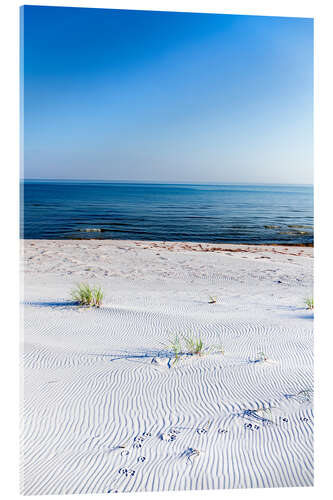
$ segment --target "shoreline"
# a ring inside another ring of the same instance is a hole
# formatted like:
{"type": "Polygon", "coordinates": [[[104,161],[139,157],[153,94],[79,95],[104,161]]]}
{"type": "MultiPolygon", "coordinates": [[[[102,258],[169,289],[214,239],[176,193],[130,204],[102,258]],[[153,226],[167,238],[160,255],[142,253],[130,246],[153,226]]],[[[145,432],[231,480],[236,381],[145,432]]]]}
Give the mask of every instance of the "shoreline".
{"type": "Polygon", "coordinates": [[[154,246],[159,245],[164,245],[165,249],[169,245],[186,245],[188,250],[196,248],[204,245],[208,248],[202,251],[218,251],[223,251],[224,247],[228,251],[234,247],[289,247],[310,248],[314,248],[314,243],[235,243],[220,243],[174,240],[149,240],[127,239],[85,238],[70,238],[62,239],[36,238],[32,239],[28,238],[20,238],[20,242],[64,242],[71,242],[80,241],[85,242],[89,241],[102,243],[103,242],[118,244],[124,244],[129,243],[150,245],[154,246]]]}

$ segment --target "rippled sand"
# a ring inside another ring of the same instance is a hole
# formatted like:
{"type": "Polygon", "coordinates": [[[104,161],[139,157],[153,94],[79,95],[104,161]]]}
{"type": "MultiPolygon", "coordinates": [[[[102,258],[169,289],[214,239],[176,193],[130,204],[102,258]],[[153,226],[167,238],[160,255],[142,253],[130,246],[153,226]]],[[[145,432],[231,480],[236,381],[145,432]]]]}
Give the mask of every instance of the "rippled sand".
{"type": "Polygon", "coordinates": [[[99,493],[104,492],[290,486],[310,486],[313,482],[312,428],[313,344],[313,313],[305,308],[304,298],[312,296],[313,249],[305,247],[226,245],[131,241],[70,240],[66,241],[26,240],[22,244],[24,283],[22,306],[24,313],[24,380],[22,466],[22,493],[29,494],[99,493]],[[214,351],[201,357],[187,357],[173,364],[172,354],[166,345],[176,334],[190,332],[201,337],[206,345],[223,344],[225,355],[214,351]],[[106,293],[103,308],[86,310],[72,304],[69,293],[75,284],[82,281],[101,285],[106,293]],[[269,359],[260,362],[259,351],[263,351],[269,359]],[[216,304],[208,304],[210,294],[217,297],[216,304]]]}

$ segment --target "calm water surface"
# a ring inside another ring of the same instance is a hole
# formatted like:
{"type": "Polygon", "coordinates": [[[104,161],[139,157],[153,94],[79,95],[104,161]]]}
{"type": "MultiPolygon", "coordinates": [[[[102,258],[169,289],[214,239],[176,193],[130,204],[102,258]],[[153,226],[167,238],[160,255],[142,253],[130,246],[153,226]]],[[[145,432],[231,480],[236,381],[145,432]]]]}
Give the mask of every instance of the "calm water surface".
{"type": "Polygon", "coordinates": [[[296,244],[313,243],[313,186],[224,185],[116,183],[106,182],[62,181],[24,181],[21,185],[21,237],[29,239],[69,239],[74,238],[158,240],[243,243],[283,243],[296,244]]]}

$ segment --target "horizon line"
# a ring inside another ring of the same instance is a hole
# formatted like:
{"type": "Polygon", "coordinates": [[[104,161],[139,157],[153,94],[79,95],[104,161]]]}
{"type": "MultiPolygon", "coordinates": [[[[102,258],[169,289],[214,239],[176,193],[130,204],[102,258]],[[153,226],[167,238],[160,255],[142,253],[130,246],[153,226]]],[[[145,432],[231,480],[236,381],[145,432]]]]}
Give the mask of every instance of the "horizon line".
{"type": "Polygon", "coordinates": [[[31,181],[64,182],[85,182],[124,183],[131,184],[129,183],[144,184],[184,184],[213,185],[267,185],[300,186],[314,186],[314,183],[301,183],[269,182],[238,182],[216,181],[175,181],[141,180],[125,180],[103,179],[80,179],[46,178],[28,178],[20,177],[19,181],[31,181]]]}

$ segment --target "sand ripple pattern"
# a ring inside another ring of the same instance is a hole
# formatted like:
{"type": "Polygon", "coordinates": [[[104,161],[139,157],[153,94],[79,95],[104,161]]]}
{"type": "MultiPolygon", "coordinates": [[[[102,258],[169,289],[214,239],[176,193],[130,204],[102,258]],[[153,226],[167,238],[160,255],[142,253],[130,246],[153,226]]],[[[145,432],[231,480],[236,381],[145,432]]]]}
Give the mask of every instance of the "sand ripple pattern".
{"type": "MultiPolygon", "coordinates": [[[[107,300],[100,310],[82,311],[68,303],[61,293],[65,283],[62,274],[47,274],[47,292],[43,293],[43,282],[36,288],[36,277],[27,279],[22,306],[24,312],[25,340],[22,356],[24,371],[24,396],[22,404],[22,492],[26,495],[103,493],[199,489],[307,486],[313,485],[313,358],[312,314],[301,307],[305,289],[292,280],[286,287],[276,288],[271,279],[254,279],[253,268],[243,274],[244,261],[240,255],[223,257],[221,266],[228,258],[235,262],[235,274],[244,280],[243,293],[237,280],[226,280],[218,268],[205,279],[190,277],[161,282],[146,268],[146,280],[150,277],[150,286],[122,277],[104,282],[107,300]],[[199,334],[206,344],[222,343],[226,354],[215,353],[184,359],[170,367],[168,341],[175,333],[189,331],[199,334]],[[220,298],[215,305],[208,304],[207,297],[212,283],[218,283],[220,298]],[[269,362],[261,362],[255,359],[259,350],[268,354],[269,362]]],[[[303,271],[310,283],[311,265],[303,271]]],[[[277,266],[277,273],[282,269],[281,261],[277,266]]],[[[265,276],[261,269],[257,276],[265,276]]],[[[195,258],[202,259],[198,251],[195,258]]]]}

